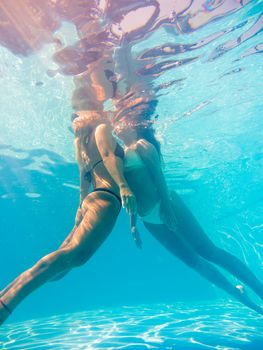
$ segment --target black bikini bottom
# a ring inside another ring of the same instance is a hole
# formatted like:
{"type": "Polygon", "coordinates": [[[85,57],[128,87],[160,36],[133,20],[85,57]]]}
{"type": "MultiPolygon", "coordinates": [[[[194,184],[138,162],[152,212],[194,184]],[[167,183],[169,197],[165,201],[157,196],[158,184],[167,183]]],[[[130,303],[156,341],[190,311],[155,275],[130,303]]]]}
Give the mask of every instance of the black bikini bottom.
{"type": "Polygon", "coordinates": [[[109,189],[105,188],[96,188],[92,190],[91,193],[94,192],[105,192],[109,193],[115,197],[119,202],[120,206],[120,210],[119,208],[120,211],[122,207],[122,202],[120,196],[115,193],[109,189]]]}

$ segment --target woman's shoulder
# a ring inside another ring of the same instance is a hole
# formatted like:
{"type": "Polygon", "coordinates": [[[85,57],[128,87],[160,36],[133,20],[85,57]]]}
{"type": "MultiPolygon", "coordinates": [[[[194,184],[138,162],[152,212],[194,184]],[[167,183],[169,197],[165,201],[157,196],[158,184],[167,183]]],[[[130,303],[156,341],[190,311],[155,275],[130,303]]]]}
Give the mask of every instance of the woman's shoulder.
{"type": "Polygon", "coordinates": [[[95,135],[99,133],[107,133],[112,134],[112,128],[110,124],[105,122],[106,123],[102,123],[98,125],[97,126],[94,131],[95,135]]]}
{"type": "Polygon", "coordinates": [[[154,147],[150,142],[143,138],[142,138],[138,140],[135,145],[136,150],[138,149],[142,149],[142,148],[146,150],[148,149],[152,149],[150,148],[154,147]]]}

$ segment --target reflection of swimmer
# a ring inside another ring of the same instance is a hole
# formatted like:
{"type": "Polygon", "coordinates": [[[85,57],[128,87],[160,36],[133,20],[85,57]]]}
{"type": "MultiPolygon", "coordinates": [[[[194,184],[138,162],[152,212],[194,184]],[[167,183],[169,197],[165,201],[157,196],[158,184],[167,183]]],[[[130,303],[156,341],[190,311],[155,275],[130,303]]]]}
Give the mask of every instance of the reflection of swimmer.
{"type": "MultiPolygon", "coordinates": [[[[122,128],[116,128],[119,137],[123,140],[126,145],[124,162],[125,176],[131,189],[136,196],[138,208],[138,213],[148,231],[167,249],[187,265],[195,270],[201,275],[218,287],[224,290],[244,304],[259,313],[263,315],[263,310],[257,305],[250,300],[240,285],[236,287],[231,284],[216,268],[211,262],[223,268],[245,283],[259,295],[263,300],[263,285],[245,265],[241,261],[231,254],[224,250],[215,246],[203,230],[193,215],[178,195],[174,191],[169,195],[164,176],[162,172],[160,159],[161,157],[160,146],[154,135],[154,130],[150,127],[147,128],[138,126],[134,127],[128,125],[122,128]]],[[[134,216],[134,226],[136,221],[134,216]]],[[[136,231],[135,226],[132,231],[136,231]]]]}
{"type": "Polygon", "coordinates": [[[73,127],[76,138],[77,159],[80,167],[80,207],[77,212],[75,226],[70,234],[59,248],[41,259],[31,268],[24,272],[0,293],[0,325],[4,322],[11,312],[24,298],[46,282],[60,278],[73,268],[84,264],[95,252],[107,237],[113,228],[122,205],[126,207],[128,213],[133,213],[136,209],[136,201],[122,174],[122,159],[124,155],[122,148],[116,144],[111,132],[111,128],[107,121],[95,112],[79,112],[73,123],[73,127]],[[90,184],[94,190],[89,192],[90,184]]]}

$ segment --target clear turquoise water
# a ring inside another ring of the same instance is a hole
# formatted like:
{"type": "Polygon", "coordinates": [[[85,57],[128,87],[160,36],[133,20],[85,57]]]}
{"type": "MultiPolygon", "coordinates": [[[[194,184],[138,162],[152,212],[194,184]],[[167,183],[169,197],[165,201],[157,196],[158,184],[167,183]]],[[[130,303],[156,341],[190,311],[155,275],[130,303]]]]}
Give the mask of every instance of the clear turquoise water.
{"type": "Polygon", "coordinates": [[[106,349],[110,350],[117,349],[160,349],[170,350],[181,349],[262,349],[262,339],[261,334],[263,330],[262,323],[259,319],[255,320],[254,315],[238,305],[234,303],[229,304],[225,302],[181,303],[131,306],[124,306],[117,308],[92,310],[60,315],[56,315],[46,318],[33,319],[25,322],[20,322],[6,326],[6,335],[2,336],[4,349],[106,349]]]}
{"type": "MultiPolygon", "coordinates": [[[[179,31],[170,26],[162,26],[131,42],[133,60],[143,65],[154,63],[154,72],[142,76],[142,80],[150,79],[147,87],[155,92],[159,101],[156,112],[159,116],[155,126],[162,144],[165,163],[165,174],[170,187],[179,192],[215,243],[240,257],[262,280],[263,242],[263,185],[262,65],[262,1],[250,1],[247,5],[192,31],[179,31]],[[167,45],[188,45],[186,50],[168,56],[160,55],[149,61],[143,61],[151,49],[167,45]],[[196,58],[187,64],[177,65],[158,73],[158,64],[187,58],[196,58]]],[[[7,324],[0,329],[0,338],[2,349],[121,349],[216,349],[259,349],[263,347],[262,320],[239,304],[229,301],[227,297],[162,249],[141,226],[144,245],[142,252],[136,249],[129,234],[127,218],[123,212],[111,236],[88,264],[74,272],[58,283],[46,285],[31,296],[18,308],[7,324]]],[[[68,129],[70,125],[70,98],[73,87],[72,76],[59,74],[52,78],[46,74],[47,69],[56,68],[52,58],[54,46],[48,44],[27,57],[12,53],[7,47],[0,47],[1,62],[0,127],[0,191],[1,265],[0,288],[42,256],[55,249],[71,229],[78,200],[78,171],[75,164],[72,137],[68,129]]],[[[72,23],[64,23],[57,33],[68,45],[75,40],[72,23]]],[[[238,282],[228,275],[233,283],[238,282]]]]}

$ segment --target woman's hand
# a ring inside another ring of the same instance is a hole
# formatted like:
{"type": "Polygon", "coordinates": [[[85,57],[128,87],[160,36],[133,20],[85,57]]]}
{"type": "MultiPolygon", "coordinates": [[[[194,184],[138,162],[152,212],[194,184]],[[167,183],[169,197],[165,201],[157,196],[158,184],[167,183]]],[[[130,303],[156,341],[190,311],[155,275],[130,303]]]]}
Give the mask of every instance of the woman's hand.
{"type": "Polygon", "coordinates": [[[126,184],[120,186],[120,194],[122,202],[122,207],[126,209],[127,213],[130,215],[135,215],[137,212],[137,205],[136,198],[128,186],[126,184]]]}
{"type": "Polygon", "coordinates": [[[160,214],[162,219],[164,223],[171,231],[175,231],[177,230],[178,222],[177,220],[175,211],[173,207],[172,202],[168,197],[165,201],[161,201],[160,208],[160,214]]]}
{"type": "Polygon", "coordinates": [[[133,238],[137,247],[137,248],[141,249],[142,247],[142,242],[140,236],[140,234],[136,226],[134,227],[133,227],[131,231],[132,233],[133,238]]]}
{"type": "Polygon", "coordinates": [[[131,232],[134,240],[137,247],[141,249],[142,247],[142,242],[140,236],[140,234],[138,230],[136,225],[137,219],[137,214],[130,214],[130,222],[131,232]]]}

